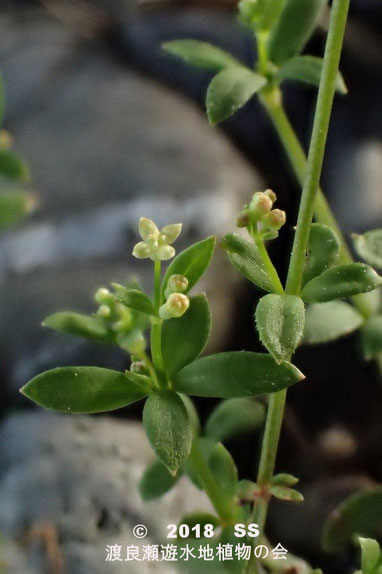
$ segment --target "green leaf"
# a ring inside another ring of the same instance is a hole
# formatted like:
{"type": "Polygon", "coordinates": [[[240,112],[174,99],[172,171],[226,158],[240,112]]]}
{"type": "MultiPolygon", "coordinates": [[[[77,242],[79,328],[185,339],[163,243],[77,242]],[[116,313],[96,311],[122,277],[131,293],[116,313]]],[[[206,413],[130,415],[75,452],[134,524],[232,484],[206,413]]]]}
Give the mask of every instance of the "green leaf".
{"type": "Polygon", "coordinates": [[[0,192],[0,230],[4,230],[22,221],[30,212],[33,205],[33,197],[30,193],[14,190],[16,191],[6,191],[0,192]]]}
{"type": "Polygon", "coordinates": [[[221,71],[214,77],[209,86],[206,100],[207,114],[211,125],[216,125],[234,114],[239,109],[247,103],[267,82],[266,78],[243,66],[241,67],[231,67],[221,71]]]}
{"type": "Polygon", "coordinates": [[[171,489],[177,482],[181,475],[181,472],[175,476],[171,474],[165,465],[161,461],[157,460],[147,467],[139,483],[139,489],[142,499],[145,501],[151,500],[159,497],[163,495],[171,489]]]}
{"type": "Polygon", "coordinates": [[[222,442],[245,433],[250,432],[260,427],[263,423],[265,419],[265,408],[263,404],[255,400],[246,398],[237,398],[223,401],[213,410],[207,420],[205,428],[205,432],[207,436],[222,442]]]}
{"type": "Polygon", "coordinates": [[[222,246],[226,251],[232,265],[245,277],[257,286],[266,291],[273,292],[273,284],[265,269],[263,261],[255,245],[235,234],[227,234],[222,241],[222,246]]]}
{"type": "Polygon", "coordinates": [[[305,315],[304,303],[299,297],[292,295],[284,295],[268,294],[259,301],[256,311],[256,325],[262,342],[277,363],[290,359],[298,345],[303,335],[305,315]]]}
{"type": "Polygon", "coordinates": [[[299,492],[286,486],[280,485],[273,485],[270,490],[273,496],[283,501],[294,502],[302,502],[304,499],[303,495],[299,492]]]}
{"type": "Polygon", "coordinates": [[[6,150],[2,150],[0,153],[0,175],[9,179],[17,180],[23,182],[29,180],[29,171],[27,167],[22,158],[13,152],[6,150]]]}
{"type": "MultiPolygon", "coordinates": [[[[304,56],[297,56],[285,62],[275,75],[276,79],[280,81],[289,80],[294,80],[299,81],[319,87],[322,73],[323,59],[307,55],[304,56]]],[[[343,78],[342,74],[338,71],[336,82],[336,91],[341,94],[346,94],[348,91],[343,78]]]]}
{"type": "MultiPolygon", "coordinates": [[[[216,529],[219,525],[219,519],[215,516],[209,513],[205,512],[194,512],[196,513],[191,513],[184,516],[181,520],[179,524],[187,524],[191,531],[194,526],[200,526],[201,535],[203,534],[204,526],[208,524],[212,524],[216,529]]],[[[195,538],[195,532],[190,532],[190,538],[195,538]]]]}
{"type": "Polygon", "coordinates": [[[278,366],[270,355],[242,351],[240,352],[230,352],[211,355],[197,360],[183,369],[176,375],[174,382],[176,389],[180,392],[198,396],[224,398],[230,398],[262,395],[278,391],[304,379],[304,375],[292,364],[285,362],[278,366]]]}
{"type": "Polygon", "coordinates": [[[269,45],[269,54],[271,61],[277,64],[283,63],[301,52],[310,38],[316,26],[322,11],[326,4],[326,0],[286,0],[284,7],[277,24],[274,28],[270,36],[269,45]]]}
{"type": "Polygon", "coordinates": [[[140,388],[127,379],[126,375],[116,371],[95,367],[62,367],[47,371],[35,377],[21,389],[21,393],[41,406],[58,411],[79,414],[105,412],[124,407],[141,399],[147,395],[147,390],[140,388]]]}
{"type": "Polygon", "coordinates": [[[365,538],[359,537],[359,541],[361,548],[361,565],[363,574],[374,574],[378,565],[380,559],[381,551],[379,543],[375,540],[370,538],[365,538]]]}
{"type": "Polygon", "coordinates": [[[295,485],[299,482],[298,478],[290,474],[285,473],[281,473],[273,476],[271,480],[271,484],[274,486],[285,486],[290,487],[295,485]]]}
{"type": "Polygon", "coordinates": [[[353,234],[352,236],[354,248],[358,255],[368,263],[377,268],[382,268],[382,228],[379,229],[371,230],[362,235],[353,234]]]}
{"type": "Polygon", "coordinates": [[[211,261],[215,246],[215,236],[211,236],[189,247],[177,255],[168,267],[163,280],[161,292],[163,297],[167,284],[169,278],[173,275],[179,274],[185,276],[188,280],[188,285],[187,290],[183,293],[187,294],[199,280],[207,269],[211,261]]]}
{"type": "Polygon", "coordinates": [[[227,449],[219,442],[214,445],[208,458],[208,464],[213,475],[220,488],[223,492],[226,498],[233,498],[236,494],[238,478],[238,472],[232,457],[227,449]]]}
{"type": "Polygon", "coordinates": [[[382,529],[382,486],[367,490],[363,490],[352,495],[343,502],[335,509],[331,513],[325,525],[323,535],[323,541],[325,549],[330,552],[339,552],[344,549],[350,543],[353,536],[357,535],[365,537],[376,537],[381,535],[382,529]]]}
{"type": "Polygon", "coordinates": [[[191,449],[193,434],[187,411],[183,402],[177,393],[170,391],[160,391],[151,395],[146,402],[143,413],[143,423],[150,443],[159,458],[165,465],[174,477],[179,469],[185,464],[191,449]]]}
{"type": "Polygon", "coordinates": [[[363,354],[366,360],[370,360],[374,358],[382,352],[382,315],[378,315],[370,318],[366,323],[361,330],[361,342],[363,354]]]}
{"type": "Polygon", "coordinates": [[[167,376],[171,379],[177,372],[197,358],[203,350],[208,340],[211,329],[211,316],[207,299],[205,295],[201,294],[190,298],[190,307],[182,317],[171,319],[164,321],[162,329],[162,353],[167,376]]]}
{"type": "Polygon", "coordinates": [[[320,275],[336,263],[339,255],[340,246],[337,238],[333,231],[327,226],[313,222],[311,226],[308,246],[303,277],[303,285],[320,275]]]}
{"type": "Polygon", "coordinates": [[[127,307],[141,313],[153,316],[157,316],[153,305],[149,297],[141,291],[137,289],[129,289],[123,293],[118,295],[117,300],[127,307]]]}
{"type": "Polygon", "coordinates": [[[370,266],[360,263],[352,263],[337,266],[330,268],[319,276],[311,280],[304,288],[301,295],[303,300],[308,303],[319,303],[348,297],[373,290],[382,284],[382,279],[370,266]]]}
{"type": "Polygon", "coordinates": [[[113,342],[113,337],[99,318],[86,315],[74,312],[59,312],[49,316],[42,322],[42,326],[50,328],[56,331],[93,340],[100,342],[113,342]]]}
{"type": "Polygon", "coordinates": [[[180,58],[189,64],[199,68],[215,71],[219,71],[231,66],[240,66],[241,62],[235,58],[228,52],[212,44],[192,39],[182,39],[163,43],[162,48],[165,52],[180,58]]]}
{"type": "Polygon", "coordinates": [[[348,335],[360,328],[364,321],[362,316],[349,304],[343,301],[330,301],[332,302],[313,304],[308,306],[306,312],[304,334],[304,343],[309,344],[319,344],[329,342],[348,335]]]}

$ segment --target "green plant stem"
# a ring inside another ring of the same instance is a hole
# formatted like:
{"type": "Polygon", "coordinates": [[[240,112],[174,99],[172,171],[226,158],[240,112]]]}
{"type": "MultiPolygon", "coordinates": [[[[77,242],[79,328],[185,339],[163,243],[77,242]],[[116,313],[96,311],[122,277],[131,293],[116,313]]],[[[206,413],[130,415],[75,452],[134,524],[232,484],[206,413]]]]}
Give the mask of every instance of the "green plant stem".
{"type": "MultiPolygon", "coordinates": [[[[261,101],[268,114],[277,133],[290,162],[296,177],[300,184],[303,185],[307,166],[307,159],[305,153],[287,116],[283,107],[281,91],[278,87],[274,87],[261,95],[261,101]]],[[[321,188],[319,188],[315,201],[314,214],[317,221],[331,228],[336,234],[340,242],[340,250],[339,263],[349,263],[353,261],[352,255],[346,243],[346,241],[326,198],[321,188]]],[[[368,318],[373,314],[373,310],[367,297],[362,294],[352,298],[353,303],[364,318],[368,318]]]]}
{"type": "MultiPolygon", "coordinates": [[[[328,36],[326,45],[323,69],[318,96],[308,160],[303,176],[305,180],[301,200],[295,237],[289,269],[286,290],[287,294],[299,294],[303,270],[305,254],[307,248],[311,223],[319,184],[332,106],[335,90],[335,82],[339,64],[349,5],[349,0],[334,0],[332,7],[328,36]]],[[[274,471],[286,399],[286,389],[270,396],[269,404],[260,460],[258,479],[258,484],[263,488],[269,486],[274,471]]],[[[256,507],[254,516],[260,521],[260,531],[264,530],[269,498],[265,497],[256,507]]],[[[295,158],[298,165],[301,161],[301,153],[295,158]]],[[[250,563],[249,572],[253,568],[250,563]]]]}
{"type": "MultiPolygon", "coordinates": [[[[161,345],[162,319],[155,319],[151,328],[151,351],[152,359],[156,374],[158,383],[161,388],[167,388],[167,382],[164,373],[164,369],[161,345]]],[[[161,261],[159,260],[154,262],[154,309],[158,315],[161,302],[161,261]]]]}
{"type": "Polygon", "coordinates": [[[309,151],[304,185],[301,200],[296,231],[289,268],[286,290],[289,294],[299,294],[304,267],[305,253],[308,245],[311,222],[313,217],[316,197],[318,192],[332,107],[334,98],[336,83],[336,78],[338,71],[350,0],[334,0],[331,11],[331,15],[323,65],[322,75],[320,83],[309,151]]]}
{"type": "Polygon", "coordinates": [[[223,525],[229,525],[234,523],[234,512],[233,505],[228,502],[226,496],[221,490],[212,473],[211,472],[198,443],[197,439],[193,441],[190,457],[190,461],[193,469],[217,513],[221,520],[223,525]]]}
{"type": "Polygon", "coordinates": [[[270,258],[266,248],[263,240],[257,232],[253,232],[253,237],[259,253],[262,259],[267,273],[273,285],[274,291],[279,294],[284,294],[284,289],[277,272],[270,258]]]}

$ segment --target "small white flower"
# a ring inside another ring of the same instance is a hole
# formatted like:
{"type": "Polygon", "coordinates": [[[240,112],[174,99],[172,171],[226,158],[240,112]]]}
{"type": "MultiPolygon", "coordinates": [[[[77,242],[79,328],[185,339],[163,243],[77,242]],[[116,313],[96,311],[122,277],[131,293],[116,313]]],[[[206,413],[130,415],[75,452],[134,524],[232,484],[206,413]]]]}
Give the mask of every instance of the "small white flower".
{"type": "Polygon", "coordinates": [[[185,276],[178,274],[174,274],[168,279],[167,286],[165,292],[165,297],[168,298],[170,294],[175,293],[182,293],[187,290],[188,284],[188,280],[185,276]]]}
{"type": "Polygon", "coordinates": [[[160,231],[153,221],[147,218],[141,217],[139,223],[139,232],[143,241],[142,241],[135,245],[133,252],[133,256],[140,259],[150,258],[154,261],[165,261],[173,258],[175,254],[175,250],[170,244],[174,242],[181,232],[182,226],[181,224],[171,224],[166,226],[160,231]]]}

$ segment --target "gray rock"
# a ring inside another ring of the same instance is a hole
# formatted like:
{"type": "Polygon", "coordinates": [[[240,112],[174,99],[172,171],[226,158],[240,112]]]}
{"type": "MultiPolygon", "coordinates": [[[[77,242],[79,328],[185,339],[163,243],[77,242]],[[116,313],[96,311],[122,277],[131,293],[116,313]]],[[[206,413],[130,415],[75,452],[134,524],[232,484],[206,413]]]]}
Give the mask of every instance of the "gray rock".
{"type": "MultiPolygon", "coordinates": [[[[195,488],[189,480],[182,478],[173,490],[157,501],[143,503],[138,492],[138,482],[144,469],[153,456],[141,425],[133,422],[118,422],[105,417],[76,417],[39,412],[13,415],[6,420],[0,432],[0,532],[13,540],[31,539],[31,531],[48,527],[55,532],[67,571],[71,574],[97,574],[126,572],[126,562],[105,562],[107,545],[121,545],[126,557],[126,546],[138,545],[142,552],[142,545],[166,543],[167,524],[178,522],[184,514],[199,510],[211,510],[208,501],[203,493],[195,488]],[[142,523],[148,528],[148,537],[140,543],[133,535],[133,527],[142,523]]],[[[129,574],[155,572],[166,574],[174,571],[168,564],[159,562],[128,562],[129,574]]],[[[26,550],[28,562],[34,564],[37,572],[44,572],[46,568],[46,554],[41,546],[31,542],[26,550]]]]}
{"type": "MultiPolygon", "coordinates": [[[[3,15],[0,19],[0,64],[7,88],[6,126],[15,136],[18,150],[28,159],[33,177],[33,184],[41,197],[41,210],[21,228],[10,232],[0,240],[0,343],[2,354],[7,356],[6,375],[13,389],[42,369],[75,361],[80,364],[95,356],[97,365],[123,364],[124,358],[100,349],[89,351],[89,347],[43,333],[39,325],[45,315],[63,308],[88,311],[92,291],[111,281],[124,281],[130,274],[143,276],[144,285],[151,286],[151,270],[149,264],[132,260],[130,254],[137,237],[137,219],[142,215],[154,218],[160,225],[181,220],[184,224],[182,239],[177,242],[178,249],[215,232],[219,237],[233,228],[236,213],[253,189],[260,185],[258,178],[222,135],[208,127],[205,117],[194,107],[166,89],[131,71],[118,65],[92,41],[82,41],[51,19],[34,10],[17,17],[3,15]]],[[[232,296],[237,279],[221,255],[216,261],[205,284],[215,311],[216,332],[215,347],[221,345],[229,324],[232,296]]]]}

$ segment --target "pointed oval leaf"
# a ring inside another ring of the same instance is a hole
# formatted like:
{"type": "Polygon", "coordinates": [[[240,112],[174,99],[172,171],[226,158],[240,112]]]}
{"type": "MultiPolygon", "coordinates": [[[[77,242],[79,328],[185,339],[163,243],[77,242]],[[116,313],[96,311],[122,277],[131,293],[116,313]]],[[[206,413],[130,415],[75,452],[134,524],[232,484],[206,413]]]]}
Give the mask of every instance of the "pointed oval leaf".
{"type": "Polygon", "coordinates": [[[361,548],[361,560],[362,574],[374,574],[378,565],[381,555],[381,549],[379,544],[376,540],[369,538],[365,538],[359,537],[359,541],[361,548]]]}
{"type": "Polygon", "coordinates": [[[232,498],[236,495],[238,479],[238,472],[236,466],[232,457],[228,450],[219,442],[214,445],[208,458],[208,464],[215,479],[223,492],[226,498],[232,498]]]}
{"type": "Polygon", "coordinates": [[[157,316],[153,305],[149,297],[140,290],[136,289],[129,289],[124,292],[118,295],[117,300],[127,307],[141,313],[153,316],[157,316]]]}
{"type": "Polygon", "coordinates": [[[222,442],[248,432],[254,431],[262,425],[265,419],[265,408],[263,404],[258,401],[248,398],[237,398],[235,399],[229,399],[222,402],[213,410],[207,420],[205,428],[205,432],[207,436],[222,442]]]}
{"type": "Polygon", "coordinates": [[[147,395],[147,391],[140,388],[129,380],[123,373],[107,369],[95,367],[62,367],[47,371],[35,377],[21,389],[21,393],[42,407],[62,412],[79,414],[104,412],[122,408],[141,399],[147,395]]]}
{"type": "Polygon", "coordinates": [[[152,500],[161,496],[168,492],[177,482],[181,475],[179,472],[176,476],[172,475],[167,468],[161,461],[157,460],[147,467],[139,483],[139,489],[141,496],[144,501],[152,500]]]}
{"type": "Polygon", "coordinates": [[[363,354],[366,360],[370,360],[382,353],[382,315],[378,315],[369,319],[361,330],[361,342],[363,354]]]}
{"type": "Polygon", "coordinates": [[[382,228],[379,229],[371,230],[362,235],[353,234],[352,236],[354,247],[358,255],[368,263],[377,268],[382,268],[382,228]]]}
{"type": "Polygon", "coordinates": [[[208,341],[211,329],[211,315],[206,295],[202,294],[190,298],[190,307],[182,317],[168,320],[164,322],[162,330],[162,353],[167,376],[171,379],[177,372],[197,358],[203,350],[208,341]]]}
{"type": "Polygon", "coordinates": [[[9,179],[17,180],[23,182],[29,180],[29,171],[27,167],[22,158],[13,152],[8,150],[0,151],[0,175],[9,179]]]}
{"type": "Polygon", "coordinates": [[[246,240],[235,234],[227,234],[222,241],[222,246],[226,251],[231,264],[245,277],[257,286],[266,291],[274,291],[272,282],[265,269],[263,261],[257,249],[256,245],[246,240]]]}
{"type": "Polygon", "coordinates": [[[301,295],[303,300],[308,303],[317,303],[350,297],[351,296],[370,291],[382,285],[382,279],[369,265],[358,263],[352,263],[337,266],[330,268],[319,276],[311,280],[304,288],[301,295]]]}
{"type": "MultiPolygon", "coordinates": [[[[279,81],[290,80],[300,81],[318,87],[320,83],[322,72],[323,62],[322,58],[306,55],[302,56],[297,56],[284,63],[275,76],[279,81]]],[[[348,90],[347,89],[342,74],[338,71],[336,81],[336,91],[341,94],[346,94],[348,90]]]]}
{"type": "Polygon", "coordinates": [[[332,302],[312,304],[307,307],[305,319],[304,338],[304,343],[309,344],[319,344],[329,342],[348,335],[360,328],[364,321],[363,317],[349,304],[343,301],[330,301],[332,302]]]}
{"type": "Polygon", "coordinates": [[[372,488],[374,489],[363,490],[352,495],[343,502],[330,514],[323,531],[323,541],[325,549],[330,552],[338,552],[344,549],[349,544],[354,535],[366,537],[377,537],[381,535],[382,529],[382,487],[372,488]]]}
{"type": "Polygon", "coordinates": [[[163,280],[161,292],[163,297],[167,284],[169,278],[173,275],[179,274],[185,276],[188,280],[188,285],[187,290],[183,293],[188,293],[199,280],[208,267],[211,261],[215,246],[215,236],[211,236],[203,240],[196,243],[183,251],[176,256],[167,269],[163,280]]]}
{"type": "Polygon", "coordinates": [[[214,77],[209,86],[206,100],[207,114],[211,125],[216,125],[231,116],[251,99],[254,94],[258,93],[267,82],[266,78],[247,68],[242,66],[238,67],[231,67],[221,71],[214,77]]]}
{"type": "Polygon", "coordinates": [[[280,500],[284,501],[293,502],[303,502],[304,498],[302,494],[296,490],[295,490],[283,485],[276,485],[271,487],[271,491],[272,495],[280,500]]]}
{"type": "Polygon", "coordinates": [[[298,478],[290,474],[286,473],[281,473],[273,476],[271,480],[271,484],[275,486],[285,486],[290,487],[294,486],[299,482],[298,478]]]}
{"type": "Polygon", "coordinates": [[[180,371],[174,379],[176,389],[180,392],[197,396],[224,398],[246,397],[262,395],[278,391],[304,379],[304,375],[292,364],[285,362],[278,365],[270,355],[242,351],[240,352],[230,352],[211,355],[197,360],[180,371]]]}
{"type": "Polygon", "coordinates": [[[180,58],[189,64],[199,68],[214,71],[219,71],[231,66],[238,66],[242,65],[240,61],[235,58],[228,52],[212,44],[192,39],[182,39],[163,43],[162,48],[165,52],[180,58]]]}
{"type": "Polygon", "coordinates": [[[50,328],[56,331],[101,342],[113,342],[113,337],[100,319],[96,317],[89,316],[84,314],[73,312],[59,312],[49,316],[42,322],[42,326],[50,328]]]}
{"type": "Polygon", "coordinates": [[[4,191],[0,193],[0,230],[4,230],[18,223],[24,219],[31,210],[32,203],[33,199],[29,193],[21,191],[11,190],[13,191],[4,191]]]}
{"type": "Polygon", "coordinates": [[[334,233],[328,226],[316,223],[312,223],[310,230],[309,241],[305,263],[303,278],[303,285],[304,285],[334,265],[337,261],[340,249],[339,241],[334,233]]]}
{"type": "Polygon", "coordinates": [[[262,342],[277,363],[290,359],[301,340],[304,331],[305,311],[304,304],[300,297],[289,295],[284,295],[268,294],[261,299],[258,304],[256,310],[256,325],[262,342]]]}
{"type": "Polygon", "coordinates": [[[143,423],[150,443],[159,458],[168,469],[171,474],[175,476],[179,469],[185,464],[191,449],[193,433],[188,414],[184,404],[178,394],[170,391],[160,391],[151,395],[146,402],[143,413],[143,423]]]}
{"type": "Polygon", "coordinates": [[[326,4],[326,0],[286,0],[278,22],[271,34],[269,42],[269,55],[271,60],[277,64],[283,63],[301,52],[314,31],[322,11],[326,4]]]}

